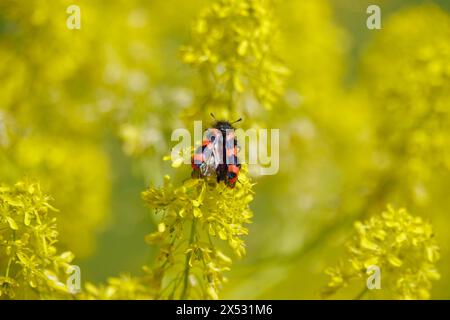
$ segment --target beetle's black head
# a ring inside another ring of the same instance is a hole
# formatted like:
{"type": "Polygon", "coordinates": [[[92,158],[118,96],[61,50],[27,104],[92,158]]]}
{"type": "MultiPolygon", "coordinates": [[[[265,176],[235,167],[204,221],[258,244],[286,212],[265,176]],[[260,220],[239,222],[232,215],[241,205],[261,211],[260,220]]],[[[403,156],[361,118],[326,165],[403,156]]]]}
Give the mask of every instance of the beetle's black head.
{"type": "Polygon", "coordinates": [[[222,131],[227,130],[234,129],[230,122],[226,121],[216,121],[213,126],[215,128],[222,131]]]}
{"type": "Polygon", "coordinates": [[[242,120],[241,118],[231,123],[229,121],[217,120],[216,119],[214,115],[214,114],[211,113],[211,115],[215,121],[215,122],[213,125],[213,127],[223,132],[227,130],[234,129],[232,130],[236,129],[231,125],[242,120]]]}

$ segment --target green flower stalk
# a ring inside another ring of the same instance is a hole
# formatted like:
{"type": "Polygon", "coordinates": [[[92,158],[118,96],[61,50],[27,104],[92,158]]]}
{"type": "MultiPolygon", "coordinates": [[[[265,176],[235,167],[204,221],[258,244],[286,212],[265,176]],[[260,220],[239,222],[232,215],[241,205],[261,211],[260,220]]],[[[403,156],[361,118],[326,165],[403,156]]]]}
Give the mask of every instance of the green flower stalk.
{"type": "Polygon", "coordinates": [[[377,266],[381,271],[381,289],[397,299],[429,299],[432,282],[441,278],[435,266],[439,258],[439,249],[434,238],[432,226],[424,221],[419,217],[412,216],[404,209],[397,210],[389,206],[381,215],[375,216],[364,222],[357,221],[354,226],[356,233],[352,240],[347,245],[347,260],[341,262],[339,266],[327,269],[326,273],[330,276],[328,287],[324,292],[325,296],[331,294],[343,287],[348,286],[351,280],[364,278],[363,284],[368,276],[365,271],[371,266],[377,266]]]}
{"type": "MultiPolygon", "coordinates": [[[[271,109],[284,90],[284,81],[288,71],[277,56],[274,50],[274,42],[278,31],[272,14],[273,10],[270,0],[219,0],[204,10],[193,26],[191,44],[182,49],[182,59],[184,63],[191,65],[198,69],[204,82],[205,92],[207,103],[226,107],[230,113],[235,113],[239,103],[239,99],[243,97],[243,93],[259,102],[266,109],[271,109]]],[[[239,110],[241,114],[243,110],[239,110]]]]}
{"type": "Polygon", "coordinates": [[[50,203],[51,198],[43,193],[38,183],[20,182],[12,186],[0,185],[0,298],[13,299],[51,299],[70,298],[71,295],[66,283],[67,273],[70,269],[70,263],[74,257],[71,252],[58,253],[55,245],[57,241],[58,234],[56,230],[56,217],[52,214],[57,211],[50,203]]]}
{"type": "MultiPolygon", "coordinates": [[[[232,262],[231,254],[237,257],[245,256],[245,245],[242,237],[248,233],[245,224],[251,223],[252,213],[248,205],[253,199],[252,184],[247,176],[247,170],[244,166],[239,173],[239,181],[234,188],[229,188],[225,184],[217,182],[215,176],[200,179],[190,178],[180,186],[173,186],[169,176],[165,177],[164,187],[160,188],[151,187],[142,194],[144,201],[162,217],[156,231],[146,236],[146,242],[160,245],[160,252],[153,272],[161,275],[161,288],[156,298],[169,299],[179,298],[184,299],[218,299],[220,290],[226,280],[224,273],[230,269],[232,262]]],[[[271,12],[271,1],[261,0],[219,0],[207,7],[194,24],[191,43],[182,49],[182,61],[198,69],[203,82],[200,100],[196,108],[190,109],[188,117],[200,117],[211,111],[224,118],[237,113],[242,117],[245,111],[241,107],[242,98],[251,98],[267,109],[271,109],[273,104],[282,93],[286,70],[275,54],[273,48],[273,41],[276,29],[271,12]]]]}
{"type": "Polygon", "coordinates": [[[159,298],[204,299],[218,299],[219,292],[226,279],[223,272],[230,270],[232,262],[231,253],[238,257],[245,255],[245,245],[241,237],[249,233],[245,225],[251,222],[252,212],[249,207],[249,203],[253,200],[252,184],[247,176],[244,166],[239,176],[239,181],[234,188],[227,187],[223,182],[217,183],[215,177],[200,179],[191,178],[187,180],[180,186],[175,186],[171,183],[169,175],[165,177],[164,187],[160,188],[151,187],[141,194],[144,200],[156,213],[161,213],[161,218],[156,231],[146,236],[146,241],[150,244],[158,244],[160,248],[156,269],[164,276],[159,298]],[[229,246],[222,246],[225,242],[229,246]]]}

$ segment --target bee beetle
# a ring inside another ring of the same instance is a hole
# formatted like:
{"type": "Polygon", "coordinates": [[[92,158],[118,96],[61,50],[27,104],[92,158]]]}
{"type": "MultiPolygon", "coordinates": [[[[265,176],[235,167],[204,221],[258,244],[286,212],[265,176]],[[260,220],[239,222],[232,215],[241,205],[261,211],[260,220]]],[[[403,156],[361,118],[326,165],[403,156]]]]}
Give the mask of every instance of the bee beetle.
{"type": "Polygon", "coordinates": [[[215,174],[218,182],[223,181],[228,187],[233,188],[238,180],[238,177],[241,166],[238,160],[238,148],[237,139],[235,135],[233,124],[242,120],[241,118],[231,123],[227,121],[217,121],[212,112],[211,115],[215,121],[212,128],[205,130],[206,134],[201,146],[196,149],[191,161],[193,170],[192,177],[205,177],[215,174]]]}

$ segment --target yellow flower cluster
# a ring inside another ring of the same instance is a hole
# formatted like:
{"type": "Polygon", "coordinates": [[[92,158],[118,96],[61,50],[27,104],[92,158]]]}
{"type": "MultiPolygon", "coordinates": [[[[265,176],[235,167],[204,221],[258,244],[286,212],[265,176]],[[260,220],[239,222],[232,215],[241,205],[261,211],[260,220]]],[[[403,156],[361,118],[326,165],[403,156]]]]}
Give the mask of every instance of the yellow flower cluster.
{"type": "Polygon", "coordinates": [[[151,187],[142,194],[144,201],[157,212],[163,214],[156,230],[145,238],[149,244],[160,244],[159,269],[167,276],[163,283],[164,287],[161,292],[161,298],[208,298],[217,299],[224,280],[223,272],[229,270],[232,260],[220,247],[220,240],[226,241],[233,252],[239,257],[245,255],[245,245],[241,237],[249,232],[244,224],[250,223],[253,216],[248,204],[253,200],[252,184],[246,175],[246,171],[244,167],[239,176],[239,181],[232,190],[223,183],[217,183],[215,178],[195,179],[188,179],[181,186],[176,187],[170,182],[170,178],[166,175],[164,186],[159,189],[151,187]]]}
{"type": "Polygon", "coordinates": [[[338,289],[349,284],[351,279],[367,277],[366,272],[370,266],[377,266],[381,271],[381,289],[386,292],[392,297],[403,299],[429,299],[432,285],[431,281],[438,280],[440,276],[435,266],[440,257],[439,250],[434,238],[432,226],[424,221],[419,217],[412,216],[404,209],[397,210],[390,206],[380,215],[375,216],[364,222],[357,221],[354,226],[356,233],[354,237],[347,245],[348,259],[335,268],[330,268],[325,271],[330,277],[330,281],[324,294],[332,294],[338,289]]]}
{"type": "MultiPolygon", "coordinates": [[[[272,13],[271,0],[220,0],[215,2],[204,11],[191,29],[193,34],[191,44],[182,49],[182,58],[183,62],[194,66],[199,70],[205,85],[206,100],[210,103],[214,103],[226,108],[232,113],[240,106],[239,102],[243,92],[251,96],[246,98],[256,99],[265,109],[271,109],[278,98],[283,92],[287,70],[274,52],[274,39],[276,39],[277,30],[272,13]]],[[[243,109],[239,109],[239,113],[243,113],[243,109]]]]}
{"type": "Polygon", "coordinates": [[[94,252],[95,234],[101,227],[108,213],[109,193],[108,173],[109,169],[105,154],[93,143],[100,133],[98,122],[103,114],[97,106],[87,105],[101,98],[92,96],[92,91],[100,93],[99,84],[102,73],[99,69],[101,51],[90,38],[100,31],[93,26],[97,12],[87,1],[80,4],[82,13],[82,30],[68,30],[65,23],[68,16],[65,9],[73,3],[65,0],[46,1],[34,0],[27,3],[4,1],[0,2],[0,25],[7,26],[2,35],[0,43],[0,58],[2,65],[0,76],[2,87],[0,94],[0,175],[3,182],[11,183],[25,176],[30,176],[42,182],[42,187],[55,197],[55,204],[62,212],[58,225],[60,236],[60,247],[69,248],[79,256],[86,256],[94,252]]]}
{"type": "Polygon", "coordinates": [[[13,148],[5,148],[5,155],[0,152],[0,174],[6,182],[16,181],[24,176],[29,176],[41,181],[42,187],[55,197],[55,206],[61,210],[61,218],[58,222],[59,240],[59,247],[68,248],[75,253],[77,257],[86,257],[95,250],[95,237],[97,232],[101,230],[109,210],[108,205],[110,189],[109,180],[109,163],[105,154],[91,143],[44,136],[35,136],[22,139],[16,142],[13,148]],[[73,200],[76,194],[76,201],[73,200]]]}
{"type": "Polygon", "coordinates": [[[58,253],[55,245],[57,241],[56,218],[52,213],[58,211],[49,204],[50,198],[41,191],[39,184],[26,182],[20,182],[12,186],[0,185],[0,298],[32,299],[41,298],[67,298],[71,296],[65,281],[73,256],[71,252],[58,253]]]}

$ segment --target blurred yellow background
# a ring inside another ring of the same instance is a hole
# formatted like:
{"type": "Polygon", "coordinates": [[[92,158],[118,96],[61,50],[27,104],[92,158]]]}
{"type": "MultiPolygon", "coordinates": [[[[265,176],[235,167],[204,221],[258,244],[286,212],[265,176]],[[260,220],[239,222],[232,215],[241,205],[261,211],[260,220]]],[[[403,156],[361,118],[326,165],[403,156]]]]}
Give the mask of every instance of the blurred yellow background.
{"type": "MultiPolygon", "coordinates": [[[[352,236],[354,222],[381,213],[389,203],[397,208],[404,207],[414,216],[419,216],[433,225],[442,257],[437,266],[442,278],[432,284],[431,299],[450,299],[450,202],[448,198],[450,187],[450,3],[446,1],[287,0],[275,2],[274,16],[279,27],[278,54],[290,72],[281,98],[270,110],[244,105],[235,115],[244,117],[243,128],[261,126],[280,129],[280,172],[273,176],[255,177],[254,217],[247,238],[247,256],[234,264],[221,297],[233,299],[317,299],[329,280],[323,271],[345,257],[345,242],[352,236]],[[382,9],[382,30],[368,30],[366,7],[377,3],[382,9]]],[[[194,117],[210,122],[207,111],[195,104],[200,85],[196,72],[181,62],[179,48],[189,42],[192,23],[211,1],[77,0],[39,0],[23,1],[1,0],[0,7],[0,182],[12,183],[24,177],[36,178],[54,199],[54,206],[62,210],[59,217],[60,249],[73,251],[82,272],[82,280],[96,283],[121,273],[137,274],[143,264],[151,264],[158,250],[145,244],[144,236],[156,228],[155,216],[143,204],[139,194],[150,184],[161,185],[165,174],[177,175],[179,182],[190,175],[190,166],[176,170],[163,160],[174,144],[169,140],[172,130],[182,127],[191,128],[194,117]],[[81,8],[81,30],[71,30],[66,27],[66,8],[73,3],[81,8]]],[[[354,298],[360,289],[349,286],[331,297],[354,298]]],[[[370,298],[393,298],[389,292],[366,296],[370,298]]]]}

